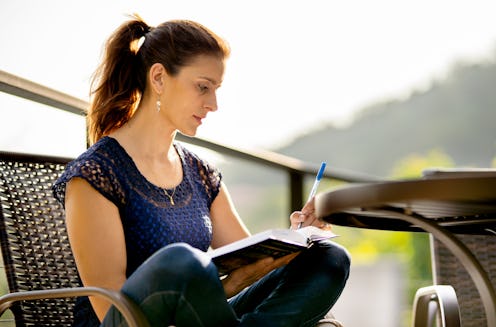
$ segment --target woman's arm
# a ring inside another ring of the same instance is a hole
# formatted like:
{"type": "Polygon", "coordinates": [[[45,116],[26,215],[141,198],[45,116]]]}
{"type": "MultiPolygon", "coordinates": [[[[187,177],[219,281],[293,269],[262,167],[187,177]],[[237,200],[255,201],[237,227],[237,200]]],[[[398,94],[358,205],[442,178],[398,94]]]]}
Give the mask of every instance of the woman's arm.
{"type": "MultiPolygon", "coordinates": [[[[92,187],[84,179],[74,178],[67,185],[65,200],[66,222],[70,242],[80,277],[84,285],[102,287],[114,290],[120,290],[126,279],[126,249],[123,229],[117,207],[92,187]]],[[[100,297],[90,297],[91,303],[98,317],[102,321],[111,304],[100,297]]]]}
{"type": "Polygon", "coordinates": [[[225,183],[221,183],[221,187],[217,196],[213,202],[210,211],[213,229],[212,248],[216,248],[233,242],[246,237],[250,235],[249,231],[240,218],[233,204],[225,183]]]}

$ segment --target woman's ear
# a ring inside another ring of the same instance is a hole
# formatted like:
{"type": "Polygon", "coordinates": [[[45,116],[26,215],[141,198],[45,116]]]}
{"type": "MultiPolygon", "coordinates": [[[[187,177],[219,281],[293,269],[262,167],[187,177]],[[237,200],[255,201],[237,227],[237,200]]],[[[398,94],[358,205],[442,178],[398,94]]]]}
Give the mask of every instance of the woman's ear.
{"type": "Polygon", "coordinates": [[[166,71],[163,65],[159,63],[154,63],[151,67],[149,71],[149,81],[154,92],[158,94],[161,94],[163,90],[166,71]]]}

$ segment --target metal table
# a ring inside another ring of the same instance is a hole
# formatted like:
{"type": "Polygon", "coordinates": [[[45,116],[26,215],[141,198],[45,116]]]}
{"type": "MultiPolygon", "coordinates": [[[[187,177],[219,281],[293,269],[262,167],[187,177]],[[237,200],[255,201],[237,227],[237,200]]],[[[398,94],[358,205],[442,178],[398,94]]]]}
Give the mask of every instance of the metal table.
{"type": "Polygon", "coordinates": [[[378,182],[350,185],[317,195],[315,201],[316,213],[319,218],[336,225],[383,230],[400,231],[421,231],[430,233],[447,247],[460,261],[472,278],[481,297],[485,312],[488,326],[496,326],[496,293],[489,277],[478,260],[466,246],[454,234],[496,234],[496,170],[487,170],[441,171],[427,171],[423,178],[417,179],[378,182]]]}

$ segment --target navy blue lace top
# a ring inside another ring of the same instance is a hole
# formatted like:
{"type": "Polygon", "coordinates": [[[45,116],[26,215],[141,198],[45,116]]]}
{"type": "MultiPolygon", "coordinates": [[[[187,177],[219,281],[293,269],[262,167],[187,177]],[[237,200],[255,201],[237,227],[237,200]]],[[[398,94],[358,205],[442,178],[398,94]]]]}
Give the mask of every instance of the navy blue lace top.
{"type": "Polygon", "coordinates": [[[150,256],[162,247],[175,242],[185,242],[199,249],[206,251],[210,245],[212,236],[212,227],[209,213],[211,205],[219,191],[221,179],[220,172],[179,143],[174,144],[181,160],[183,171],[183,179],[175,190],[161,188],[151,183],[141,174],[131,158],[114,138],[104,137],[66,167],[65,171],[53,187],[55,197],[64,205],[66,182],[75,177],[83,178],[99,192],[118,207],[126,239],[127,269],[126,273],[128,277],[150,256]],[[173,194],[174,206],[165,193],[173,194]]]}

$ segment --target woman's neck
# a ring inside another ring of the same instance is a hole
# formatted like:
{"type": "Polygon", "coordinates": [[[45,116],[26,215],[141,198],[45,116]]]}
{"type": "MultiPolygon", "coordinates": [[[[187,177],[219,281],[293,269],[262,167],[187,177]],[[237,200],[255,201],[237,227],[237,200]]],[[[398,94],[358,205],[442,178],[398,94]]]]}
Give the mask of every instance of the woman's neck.
{"type": "Polygon", "coordinates": [[[173,145],[176,129],[168,128],[157,112],[153,104],[141,103],[133,116],[128,122],[118,129],[113,132],[109,135],[117,140],[135,160],[163,160],[167,158],[175,157],[175,152],[173,145]]]}

